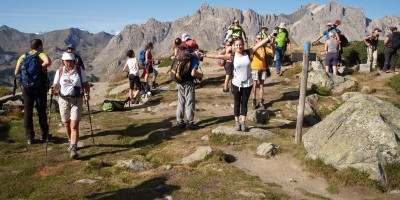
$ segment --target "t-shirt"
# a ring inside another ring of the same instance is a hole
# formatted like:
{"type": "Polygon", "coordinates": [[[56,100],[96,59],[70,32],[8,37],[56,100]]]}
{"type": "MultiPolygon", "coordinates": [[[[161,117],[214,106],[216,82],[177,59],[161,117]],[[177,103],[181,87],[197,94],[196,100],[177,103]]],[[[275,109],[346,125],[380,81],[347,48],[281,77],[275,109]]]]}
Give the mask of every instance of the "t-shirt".
{"type": "MultiPolygon", "coordinates": [[[[25,54],[24,54],[20,56],[17,62],[17,66],[21,66],[20,65],[24,59],[25,58],[25,54]]],[[[43,52],[41,52],[39,53],[39,57],[42,61],[43,59],[47,54],[43,52]]],[[[37,52],[36,50],[32,50],[28,53],[31,55],[35,54],[37,52]]]]}
{"type": "Polygon", "coordinates": [[[258,70],[265,70],[267,69],[266,56],[266,52],[268,52],[270,51],[269,48],[262,46],[261,47],[257,49],[257,50],[253,55],[251,65],[251,69],[258,70]]]}
{"type": "Polygon", "coordinates": [[[335,29],[330,29],[332,30],[324,30],[322,34],[325,36],[326,40],[329,40],[329,34],[330,32],[337,33],[335,29]]]}
{"type": "Polygon", "coordinates": [[[76,86],[80,87],[80,92],[83,93],[82,83],[87,82],[87,78],[84,70],[81,70],[82,81],[80,81],[79,73],[78,72],[76,67],[70,72],[66,72],[65,66],[62,67],[63,72],[61,78],[59,74],[60,70],[57,70],[54,79],[53,83],[56,84],[60,85],[60,92],[62,96],[73,95],[73,87],[76,86]]]}
{"type": "Polygon", "coordinates": [[[378,44],[379,35],[377,36],[376,36],[372,34],[373,35],[369,35],[366,37],[370,37],[368,40],[368,41],[372,47],[373,45],[375,48],[378,44]]]}
{"type": "Polygon", "coordinates": [[[275,45],[278,47],[285,47],[287,44],[287,40],[288,34],[286,30],[280,28],[278,31],[277,37],[276,37],[275,41],[275,45]]]}
{"type": "Polygon", "coordinates": [[[133,74],[133,75],[137,76],[139,75],[139,71],[137,58],[129,58],[127,61],[128,66],[129,70],[129,74],[133,74]]]}
{"type": "Polygon", "coordinates": [[[232,30],[232,37],[234,38],[241,37],[243,32],[243,28],[240,26],[233,25],[229,27],[229,30],[232,30]]]}
{"type": "Polygon", "coordinates": [[[245,51],[243,56],[239,56],[236,52],[235,54],[234,61],[233,65],[234,65],[232,84],[240,88],[244,87],[248,87],[252,86],[253,82],[250,69],[251,61],[248,55],[247,55],[245,51]]]}

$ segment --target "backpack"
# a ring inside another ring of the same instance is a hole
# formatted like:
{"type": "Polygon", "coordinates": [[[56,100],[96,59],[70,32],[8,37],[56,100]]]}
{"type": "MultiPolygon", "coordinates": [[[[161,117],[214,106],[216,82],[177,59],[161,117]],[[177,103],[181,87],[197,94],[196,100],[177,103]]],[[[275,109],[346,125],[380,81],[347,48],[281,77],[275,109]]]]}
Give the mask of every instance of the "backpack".
{"type": "Polygon", "coordinates": [[[400,48],[400,32],[394,32],[392,33],[393,35],[392,40],[390,44],[390,47],[396,49],[396,50],[400,48]]]}
{"type": "Polygon", "coordinates": [[[341,47],[345,47],[349,45],[349,41],[348,41],[347,37],[346,37],[342,34],[339,35],[340,39],[341,43],[340,42],[341,47]]]}
{"type": "MultiPolygon", "coordinates": [[[[223,59],[219,59],[217,62],[218,65],[222,67],[224,67],[226,62],[227,61],[223,59]]],[[[223,48],[223,49],[219,51],[219,55],[225,55],[226,53],[226,47],[223,48]]]]}
{"type": "Polygon", "coordinates": [[[139,57],[140,65],[144,66],[145,62],[145,56],[146,50],[141,50],[139,54],[139,57]]]}
{"type": "Polygon", "coordinates": [[[170,72],[171,80],[172,80],[178,83],[181,83],[186,76],[190,75],[191,69],[191,55],[187,49],[182,49],[181,47],[178,52],[174,59],[173,63],[171,66],[170,72]]]}
{"type": "Polygon", "coordinates": [[[40,52],[38,51],[34,54],[25,53],[25,58],[24,58],[20,66],[21,66],[21,70],[20,81],[24,88],[29,88],[38,87],[45,83],[45,79],[44,81],[45,76],[44,72],[41,69],[41,67],[39,63],[39,56],[40,52]]]}
{"type": "MultiPolygon", "coordinates": [[[[102,110],[106,112],[119,111],[124,111],[124,105],[128,102],[126,101],[109,100],[105,100],[103,101],[102,110]]],[[[129,102],[129,99],[128,100],[129,102]]]]}

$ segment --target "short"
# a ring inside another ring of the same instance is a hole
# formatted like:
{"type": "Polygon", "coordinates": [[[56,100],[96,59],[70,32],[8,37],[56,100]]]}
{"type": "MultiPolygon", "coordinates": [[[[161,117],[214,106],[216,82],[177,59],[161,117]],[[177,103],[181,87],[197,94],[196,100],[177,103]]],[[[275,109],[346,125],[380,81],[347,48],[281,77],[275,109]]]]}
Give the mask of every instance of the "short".
{"type": "Polygon", "coordinates": [[[252,77],[253,81],[260,81],[260,80],[264,81],[266,79],[267,75],[266,70],[252,70],[252,77]]]}
{"type": "Polygon", "coordinates": [[[136,85],[136,87],[140,92],[141,88],[141,85],[139,76],[136,76],[132,74],[130,74],[128,75],[129,81],[129,87],[132,91],[133,90],[135,85],[136,85]]]}
{"type": "Polygon", "coordinates": [[[233,63],[228,61],[226,63],[225,61],[224,70],[225,68],[226,75],[230,75],[231,76],[233,72],[233,63]]]}
{"type": "Polygon", "coordinates": [[[325,66],[337,66],[338,60],[339,58],[338,53],[329,53],[329,51],[326,55],[325,60],[325,66]]]}
{"type": "Polygon", "coordinates": [[[80,121],[81,119],[83,103],[83,97],[59,97],[58,104],[59,102],[59,108],[62,122],[65,123],[71,121],[69,120],[73,120],[80,121]]]}

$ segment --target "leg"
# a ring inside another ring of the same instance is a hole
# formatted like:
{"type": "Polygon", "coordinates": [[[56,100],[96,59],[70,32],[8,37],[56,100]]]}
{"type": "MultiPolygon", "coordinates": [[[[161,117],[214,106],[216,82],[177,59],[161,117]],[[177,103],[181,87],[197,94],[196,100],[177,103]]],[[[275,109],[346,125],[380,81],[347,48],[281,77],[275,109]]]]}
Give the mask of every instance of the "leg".
{"type": "Polygon", "coordinates": [[[377,66],[378,52],[376,49],[374,52],[373,50],[372,57],[372,69],[375,70],[377,66]]]}
{"type": "Polygon", "coordinates": [[[385,58],[383,70],[385,73],[389,68],[391,56],[391,48],[386,47],[384,51],[384,56],[385,58]]]}
{"type": "Polygon", "coordinates": [[[194,122],[195,101],[195,92],[194,83],[192,82],[187,82],[185,86],[185,96],[186,102],[185,109],[187,121],[187,125],[193,124],[194,122]]]}
{"type": "Polygon", "coordinates": [[[77,120],[71,120],[69,124],[70,124],[71,138],[71,144],[74,145],[74,144],[77,145],[79,138],[79,121],[77,120]]]}
{"type": "Polygon", "coordinates": [[[47,105],[47,94],[46,90],[42,90],[41,92],[40,90],[36,100],[37,104],[37,109],[39,121],[39,123],[41,130],[42,137],[42,141],[44,141],[47,139],[47,135],[49,132],[49,125],[47,119],[47,111],[46,113],[47,105]]]}
{"type": "Polygon", "coordinates": [[[390,66],[391,66],[390,68],[391,72],[395,73],[393,72],[395,72],[396,60],[396,54],[397,50],[392,49],[392,51],[390,61],[390,66]]]}
{"type": "Polygon", "coordinates": [[[372,63],[373,56],[373,52],[371,47],[367,47],[367,65],[371,67],[372,63]]]}
{"type": "Polygon", "coordinates": [[[28,140],[32,141],[34,138],[35,132],[34,134],[33,119],[33,111],[34,101],[34,97],[28,89],[23,88],[22,92],[24,103],[24,124],[26,140],[28,140]]]}
{"type": "Polygon", "coordinates": [[[228,90],[228,86],[230,78],[230,75],[226,75],[225,77],[224,86],[224,90],[227,91],[228,90]]]}
{"type": "Polygon", "coordinates": [[[67,136],[69,141],[71,140],[71,133],[70,124],[71,112],[70,114],[71,109],[71,105],[69,102],[69,98],[64,97],[60,97],[58,103],[59,101],[59,110],[61,118],[61,120],[64,124],[66,131],[67,136]]]}
{"type": "Polygon", "coordinates": [[[184,90],[184,86],[181,84],[177,84],[178,88],[178,103],[176,113],[177,120],[178,124],[181,123],[183,123],[184,111],[185,101],[184,90]]]}
{"type": "Polygon", "coordinates": [[[240,115],[240,107],[241,95],[238,87],[234,85],[232,85],[232,90],[234,98],[234,111],[235,125],[235,129],[236,131],[240,131],[241,129],[239,120],[240,121],[239,117],[240,115]]]}
{"type": "Polygon", "coordinates": [[[245,122],[247,114],[247,104],[251,93],[252,87],[248,87],[246,88],[242,88],[241,92],[242,94],[241,112],[240,113],[241,120],[240,121],[241,131],[246,131],[246,127],[245,122]]]}
{"type": "Polygon", "coordinates": [[[69,122],[65,122],[64,125],[68,139],[71,145],[71,121],[67,121],[69,122]]]}
{"type": "Polygon", "coordinates": [[[283,57],[282,53],[283,49],[282,47],[276,47],[276,54],[275,52],[276,58],[276,67],[275,65],[276,71],[279,75],[281,71],[281,63],[283,59],[282,57],[283,57]]]}

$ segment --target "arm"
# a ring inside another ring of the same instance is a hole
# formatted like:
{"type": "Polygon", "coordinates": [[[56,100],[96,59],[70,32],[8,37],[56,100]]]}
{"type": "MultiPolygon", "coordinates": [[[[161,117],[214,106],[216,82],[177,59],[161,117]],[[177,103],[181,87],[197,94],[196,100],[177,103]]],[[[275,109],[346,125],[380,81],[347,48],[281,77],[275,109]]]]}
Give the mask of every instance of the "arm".
{"type": "Polygon", "coordinates": [[[128,72],[128,62],[127,60],[123,68],[123,72],[128,72]]]}
{"type": "Polygon", "coordinates": [[[326,41],[324,47],[325,52],[326,52],[328,51],[328,47],[329,43],[328,45],[329,41],[326,41]]]}
{"type": "Polygon", "coordinates": [[[148,63],[153,62],[151,61],[153,60],[148,58],[149,52],[150,51],[146,51],[145,55],[145,59],[146,63],[148,63]]]}
{"type": "Polygon", "coordinates": [[[195,78],[197,78],[202,79],[204,76],[202,73],[198,72],[196,68],[193,68],[191,72],[191,75],[195,78]]]}
{"type": "Polygon", "coordinates": [[[388,39],[389,41],[388,37],[385,37],[384,42],[384,46],[387,46],[388,44],[388,39]]]}
{"type": "Polygon", "coordinates": [[[210,54],[204,53],[204,57],[216,59],[230,60],[230,58],[231,54],[217,55],[219,54],[210,54]]]}
{"type": "Polygon", "coordinates": [[[364,42],[367,46],[370,46],[370,43],[367,41],[372,37],[370,36],[366,36],[366,38],[365,36],[363,40],[364,42]]]}
{"type": "Polygon", "coordinates": [[[250,48],[249,49],[250,53],[252,54],[256,51],[257,51],[258,48],[262,46],[266,43],[270,41],[270,39],[268,38],[266,38],[262,40],[254,46],[250,48]]]}
{"type": "Polygon", "coordinates": [[[84,96],[86,100],[90,100],[90,84],[86,81],[87,82],[83,82],[82,85],[84,89],[84,96]]]}
{"type": "Polygon", "coordinates": [[[324,35],[322,34],[313,42],[315,43],[319,41],[324,35]]]}
{"type": "Polygon", "coordinates": [[[289,52],[291,48],[291,45],[289,37],[287,37],[286,40],[287,45],[289,52]]]}
{"type": "Polygon", "coordinates": [[[242,33],[244,36],[244,38],[247,44],[248,39],[244,30],[243,29],[242,27],[242,33]]]}
{"type": "Polygon", "coordinates": [[[42,59],[43,63],[42,62],[42,67],[46,69],[48,67],[52,64],[52,62],[50,58],[49,58],[47,54],[44,55],[46,56],[39,57],[42,59]]]}

